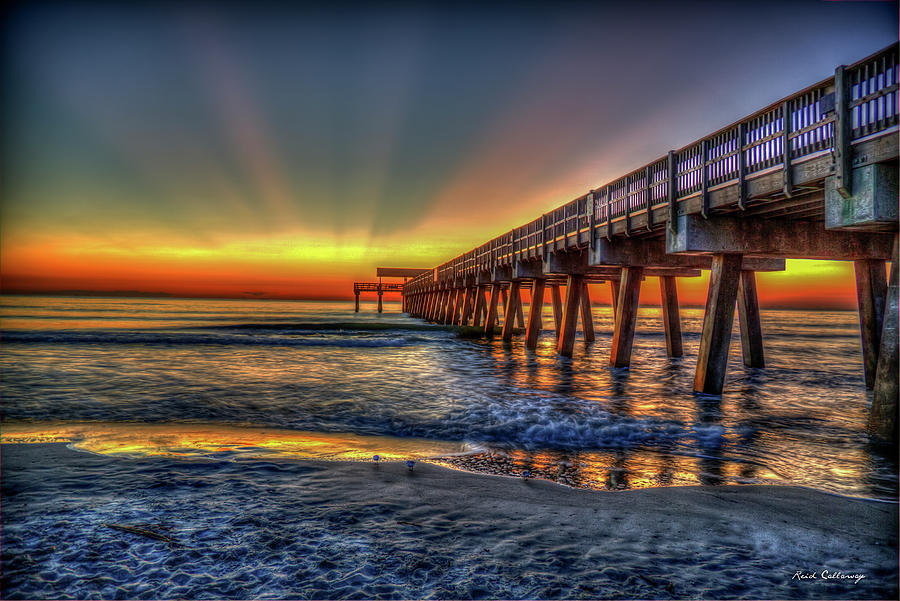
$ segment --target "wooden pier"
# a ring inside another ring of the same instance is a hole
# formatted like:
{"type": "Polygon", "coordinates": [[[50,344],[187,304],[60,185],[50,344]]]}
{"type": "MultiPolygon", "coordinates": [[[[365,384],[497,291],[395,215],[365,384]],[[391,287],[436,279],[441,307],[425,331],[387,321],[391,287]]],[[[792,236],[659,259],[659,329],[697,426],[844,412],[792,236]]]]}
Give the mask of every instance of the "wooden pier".
{"type": "Polygon", "coordinates": [[[503,302],[502,339],[511,340],[517,326],[524,329],[526,349],[535,349],[546,288],[551,290],[559,354],[571,357],[579,318],[585,342],[594,338],[587,283],[609,282],[616,317],[609,361],[611,367],[629,367],[642,278],[659,277],[667,353],[674,358],[682,355],[676,278],[711,273],[694,383],[697,393],[722,393],[734,314],[737,306],[745,366],[765,367],[755,272],[783,270],[786,257],[855,261],[866,385],[874,390],[869,429],[875,437],[897,442],[898,356],[898,44],[893,45],[852,65],[836,67],[834,75],[688,145],[665,155],[409,280],[403,287],[404,311],[434,322],[483,328],[485,337],[495,335],[498,303],[503,302]],[[531,304],[526,327],[519,290],[531,288],[531,304]],[[892,264],[889,280],[886,275],[886,260],[892,264]]]}
{"type": "MultiPolygon", "coordinates": [[[[411,278],[419,276],[431,270],[426,269],[415,268],[377,268],[376,276],[380,279],[378,282],[354,282],[355,308],[355,312],[359,312],[360,306],[360,294],[363,292],[376,292],[378,296],[377,313],[383,313],[383,294],[386,292],[403,292],[404,284],[411,278]],[[391,278],[404,278],[404,283],[385,283],[381,280],[386,277],[391,278]]],[[[404,302],[403,310],[406,312],[406,306],[404,302]]]]}

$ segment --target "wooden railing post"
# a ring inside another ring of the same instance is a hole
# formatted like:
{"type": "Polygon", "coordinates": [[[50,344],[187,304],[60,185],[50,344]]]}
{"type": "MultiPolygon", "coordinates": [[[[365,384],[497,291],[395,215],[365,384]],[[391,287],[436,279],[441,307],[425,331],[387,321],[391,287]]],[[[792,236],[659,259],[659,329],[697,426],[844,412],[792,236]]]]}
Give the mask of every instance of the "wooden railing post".
{"type": "Polygon", "coordinates": [[[745,122],[741,121],[738,126],[738,152],[737,156],[738,170],[738,206],[741,211],[746,210],[746,185],[745,180],[746,164],[744,152],[744,146],[746,134],[746,126],[745,122]]]}
{"type": "Polygon", "coordinates": [[[668,227],[673,234],[677,232],[677,166],[675,158],[675,152],[670,150],[668,154],[667,168],[668,172],[668,227]]]}
{"type": "Polygon", "coordinates": [[[709,218],[708,173],[709,151],[709,139],[704,139],[701,143],[701,155],[700,159],[701,169],[701,215],[705,218],[709,218]]]}
{"type": "Polygon", "coordinates": [[[784,195],[788,198],[792,198],[793,178],[791,163],[790,135],[791,127],[791,121],[790,100],[785,100],[782,106],[783,126],[782,139],[784,168],[783,171],[783,189],[784,195]]]}
{"type": "Polygon", "coordinates": [[[850,198],[852,194],[852,180],[850,112],[848,106],[850,95],[845,76],[845,66],[841,65],[835,71],[835,114],[833,144],[833,151],[836,183],[838,192],[845,198],[850,198]]]}

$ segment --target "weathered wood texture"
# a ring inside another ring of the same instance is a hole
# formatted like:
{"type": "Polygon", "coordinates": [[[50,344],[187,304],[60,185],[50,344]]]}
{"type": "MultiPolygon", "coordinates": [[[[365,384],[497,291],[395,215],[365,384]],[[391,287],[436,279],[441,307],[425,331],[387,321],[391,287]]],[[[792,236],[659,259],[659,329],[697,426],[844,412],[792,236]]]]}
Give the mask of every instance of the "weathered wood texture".
{"type": "Polygon", "coordinates": [[[662,316],[668,357],[683,357],[683,350],[679,306],[677,291],[676,278],[671,276],[659,276],[660,285],[662,316]]]}
{"type": "Polygon", "coordinates": [[[472,326],[476,328],[481,327],[486,304],[485,301],[485,285],[477,285],[475,295],[475,305],[472,326]]]}
{"type": "Polygon", "coordinates": [[[460,319],[459,325],[463,326],[469,323],[472,312],[475,293],[475,288],[469,285],[466,289],[463,312],[460,319]]]}
{"type": "Polygon", "coordinates": [[[862,342],[865,378],[866,386],[870,389],[874,387],[884,318],[887,283],[885,272],[885,262],[880,260],[860,260],[855,262],[855,271],[860,325],[862,342]]]}
{"type": "Polygon", "coordinates": [[[611,301],[611,305],[614,316],[617,310],[618,298],[620,287],[620,280],[610,280],[611,301]]]}
{"type": "Polygon", "coordinates": [[[491,285],[490,292],[490,299],[488,304],[484,330],[486,336],[491,337],[493,336],[497,318],[497,309],[500,298],[500,283],[495,283],[491,285]]]}
{"type": "Polygon", "coordinates": [[[616,307],[615,322],[610,354],[610,366],[618,368],[630,366],[630,362],[638,307],[641,281],[643,274],[643,267],[627,267],[622,270],[622,275],[616,307]]]}
{"type": "Polygon", "coordinates": [[[763,341],[755,275],[753,271],[742,270],[740,276],[738,303],[738,312],[744,365],[748,367],[761,368],[765,367],[763,341]]]}
{"type": "Polygon", "coordinates": [[[533,350],[537,347],[537,341],[542,328],[542,313],[544,297],[545,283],[545,279],[539,278],[533,281],[528,321],[525,344],[526,348],[533,350]]]}
{"type": "Polygon", "coordinates": [[[521,304],[521,299],[519,291],[520,285],[520,281],[511,282],[505,309],[504,314],[504,318],[502,332],[502,339],[505,341],[512,341],[515,319],[521,304]]]}
{"type": "Polygon", "coordinates": [[[583,336],[585,343],[591,343],[595,341],[595,334],[594,330],[591,306],[591,302],[588,283],[584,281],[580,304],[581,310],[581,319],[583,336]]]}
{"type": "Polygon", "coordinates": [[[571,274],[567,276],[566,293],[566,299],[562,317],[562,323],[561,330],[558,342],[558,354],[571,358],[573,351],[581,295],[584,287],[584,278],[583,274],[571,274]]]}
{"type": "Polygon", "coordinates": [[[740,277],[741,256],[734,254],[714,255],[704,317],[694,383],[694,391],[711,394],[721,394],[725,380],[729,347],[740,277]]]}
{"type": "Polygon", "coordinates": [[[886,296],[885,313],[882,330],[871,412],[869,417],[868,430],[874,437],[898,446],[898,396],[900,392],[898,388],[898,362],[900,358],[898,354],[898,345],[900,345],[900,325],[898,325],[898,315],[900,308],[898,301],[898,240],[895,234],[894,247],[889,285],[886,296]]]}
{"type": "Polygon", "coordinates": [[[555,331],[557,340],[559,339],[562,322],[562,306],[560,290],[558,284],[551,284],[550,286],[555,326],[555,331]]]}
{"type": "Polygon", "coordinates": [[[520,292],[516,292],[519,296],[519,300],[516,304],[516,327],[522,329],[525,327],[524,312],[521,300],[520,292]]]}

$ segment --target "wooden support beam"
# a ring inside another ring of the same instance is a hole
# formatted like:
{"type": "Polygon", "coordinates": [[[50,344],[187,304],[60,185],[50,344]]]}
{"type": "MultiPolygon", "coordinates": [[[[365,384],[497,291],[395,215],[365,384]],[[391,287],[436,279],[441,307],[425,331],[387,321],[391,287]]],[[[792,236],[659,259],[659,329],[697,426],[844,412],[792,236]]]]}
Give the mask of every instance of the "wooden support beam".
{"type": "Polygon", "coordinates": [[[434,297],[433,306],[429,317],[429,321],[436,323],[444,300],[445,291],[441,289],[437,289],[434,293],[434,297]]]}
{"type": "Polygon", "coordinates": [[[893,444],[896,449],[898,445],[898,397],[900,393],[898,386],[898,341],[900,341],[900,325],[898,325],[898,315],[900,308],[898,301],[898,261],[897,236],[895,235],[894,247],[889,285],[886,293],[885,314],[882,330],[872,405],[869,418],[868,429],[873,437],[893,444]]]}
{"type": "Polygon", "coordinates": [[[510,285],[508,296],[505,304],[504,317],[502,331],[502,340],[511,342],[513,333],[515,318],[518,306],[521,304],[519,291],[520,285],[520,281],[512,281],[510,285]]]}
{"type": "Polygon", "coordinates": [[[442,298],[443,292],[442,290],[434,290],[430,292],[431,301],[430,299],[430,309],[429,307],[427,318],[429,322],[435,322],[436,318],[442,298]]]}
{"type": "Polygon", "coordinates": [[[455,305],[451,317],[450,323],[453,325],[458,325],[460,321],[463,308],[465,293],[465,288],[457,288],[456,290],[455,305]]]}
{"type": "Polygon", "coordinates": [[[741,270],[740,277],[738,303],[738,311],[742,346],[743,362],[746,367],[761,368],[765,367],[763,340],[755,275],[753,271],[741,270]]]}
{"type": "Polygon", "coordinates": [[[535,349],[537,344],[538,337],[542,328],[542,316],[541,314],[543,306],[545,283],[545,279],[535,279],[532,286],[531,299],[525,345],[527,349],[535,349]]]}
{"type": "Polygon", "coordinates": [[[611,303],[613,314],[615,315],[617,309],[618,299],[620,288],[620,279],[610,280],[611,299],[611,303]]]}
{"type": "Polygon", "coordinates": [[[468,324],[472,311],[474,298],[475,288],[469,285],[466,289],[463,311],[458,325],[464,326],[468,324]]]}
{"type": "Polygon", "coordinates": [[[677,291],[676,278],[672,276],[659,276],[661,299],[662,316],[668,357],[683,357],[683,350],[679,306],[677,291]]]}
{"type": "Polygon", "coordinates": [[[475,302],[473,319],[472,324],[473,327],[478,328],[481,324],[483,315],[485,308],[485,300],[484,295],[485,289],[484,285],[480,284],[476,286],[475,293],[475,302]]]}
{"type": "Polygon", "coordinates": [[[678,217],[678,232],[673,235],[667,231],[665,250],[669,253],[743,254],[778,257],[843,260],[872,259],[889,259],[893,238],[892,234],[833,230],[826,230],[820,222],[812,222],[774,219],[770,220],[714,216],[706,220],[696,215],[683,215],[678,217]]]}
{"type": "Polygon", "coordinates": [[[435,322],[439,324],[443,324],[446,316],[447,308],[449,304],[450,298],[450,289],[446,289],[441,291],[440,302],[438,308],[438,312],[435,318],[435,322]]]}
{"type": "Polygon", "coordinates": [[[861,333],[866,387],[870,389],[874,388],[885,310],[885,297],[887,289],[887,284],[885,270],[885,262],[881,260],[857,260],[855,264],[856,281],[859,315],[861,333]]]}
{"type": "Polygon", "coordinates": [[[360,296],[359,292],[355,292],[355,312],[358,313],[360,309],[360,296]]]}
{"type": "Polygon", "coordinates": [[[448,294],[446,306],[442,318],[442,322],[444,325],[448,325],[452,323],[452,318],[453,312],[455,308],[455,302],[457,295],[457,290],[452,288],[448,290],[448,294]]]}
{"type": "Polygon", "coordinates": [[[378,299],[377,304],[377,310],[379,314],[383,312],[383,291],[379,289],[377,292],[378,299]]]}
{"type": "MultiPolygon", "coordinates": [[[[503,318],[505,320],[505,313],[507,308],[508,302],[508,294],[506,288],[501,288],[501,307],[504,313],[503,318]]],[[[498,319],[500,319],[499,311],[498,313],[498,319]]]]}
{"type": "Polygon", "coordinates": [[[694,391],[719,395],[723,390],[726,372],[729,347],[740,277],[741,256],[736,254],[720,254],[714,256],[712,266],[694,382],[694,391]]]}
{"type": "Polygon", "coordinates": [[[566,275],[574,273],[584,273],[588,266],[588,253],[580,253],[555,252],[557,253],[547,253],[544,257],[542,264],[544,275],[566,275]]]}
{"type": "Polygon", "coordinates": [[[448,288],[444,293],[441,302],[441,308],[436,321],[440,324],[444,324],[447,323],[447,315],[450,311],[450,307],[453,303],[453,291],[448,288]]]}
{"type": "Polygon", "coordinates": [[[512,270],[512,275],[513,279],[523,279],[542,278],[544,277],[542,261],[540,258],[528,261],[516,260],[512,270]]]}
{"type": "MultiPolygon", "coordinates": [[[[684,269],[710,269],[712,259],[710,255],[687,254],[667,254],[666,249],[666,242],[664,238],[617,239],[611,243],[602,238],[598,238],[589,253],[589,266],[586,273],[591,274],[596,269],[608,270],[615,274],[615,266],[642,266],[651,268],[684,269]]],[[[768,258],[744,257],[741,269],[756,271],[783,271],[785,267],[785,260],[781,258],[768,258]]],[[[648,271],[645,276],[651,275],[648,271]]]]}
{"type": "Polygon", "coordinates": [[[559,354],[564,356],[571,357],[574,346],[574,341],[577,323],[580,300],[584,285],[584,276],[581,274],[571,274],[567,277],[566,294],[566,300],[562,318],[562,324],[557,349],[559,354]]]}
{"type": "Polygon", "coordinates": [[[552,305],[553,305],[553,310],[555,326],[555,334],[558,341],[561,329],[562,317],[562,308],[561,297],[559,288],[559,284],[552,283],[554,284],[550,284],[552,305]]]}
{"type": "Polygon", "coordinates": [[[487,315],[485,321],[485,335],[489,337],[493,337],[497,316],[497,308],[500,297],[500,284],[498,283],[491,284],[490,300],[487,309],[487,315]]]}
{"type": "Polygon", "coordinates": [[[610,360],[610,366],[618,368],[629,367],[639,301],[640,286],[643,273],[643,267],[625,267],[622,271],[616,309],[616,313],[610,360]]]}
{"type": "Polygon", "coordinates": [[[516,327],[523,329],[525,328],[524,313],[522,305],[520,292],[517,291],[518,299],[516,306],[516,327]]]}
{"type": "Polygon", "coordinates": [[[591,343],[595,341],[595,336],[593,324],[590,295],[588,283],[585,281],[583,284],[583,288],[581,296],[581,319],[583,336],[586,343],[591,343]]]}

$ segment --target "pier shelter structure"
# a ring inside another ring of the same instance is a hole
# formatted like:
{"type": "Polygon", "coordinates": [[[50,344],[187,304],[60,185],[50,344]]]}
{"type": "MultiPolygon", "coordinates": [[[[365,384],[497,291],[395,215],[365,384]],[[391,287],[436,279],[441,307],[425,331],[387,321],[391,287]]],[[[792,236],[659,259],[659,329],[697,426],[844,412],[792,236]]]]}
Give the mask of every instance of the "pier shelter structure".
{"type": "MultiPolygon", "coordinates": [[[[402,292],[404,284],[411,278],[418,276],[430,270],[418,268],[377,268],[376,275],[379,279],[377,282],[354,282],[355,308],[355,312],[359,313],[360,303],[360,294],[363,292],[376,292],[378,296],[378,302],[377,307],[378,313],[383,313],[383,294],[386,292],[402,292]],[[384,277],[391,278],[403,278],[404,283],[392,282],[383,282],[384,277]]],[[[403,310],[406,312],[406,308],[404,304],[403,310]]]]}
{"type": "Polygon", "coordinates": [[[485,336],[494,336],[500,300],[506,306],[500,336],[510,341],[517,327],[524,328],[525,348],[534,350],[541,327],[541,312],[546,289],[551,291],[559,354],[571,357],[579,316],[586,343],[595,339],[586,283],[609,282],[616,316],[608,363],[613,367],[629,367],[642,278],[659,277],[667,353],[674,358],[683,355],[676,278],[698,276],[703,269],[711,272],[694,382],[697,393],[722,394],[734,314],[737,307],[745,365],[765,367],[755,273],[784,269],[785,257],[853,261],[855,266],[866,387],[874,389],[869,428],[874,437],[897,442],[898,349],[898,43],[851,65],[837,67],[833,75],[681,148],[668,151],[665,155],[409,280],[403,287],[404,310],[432,322],[482,327],[485,336]],[[532,300],[526,325],[519,292],[530,287],[532,300]]]}

